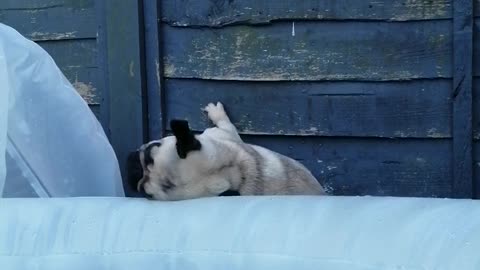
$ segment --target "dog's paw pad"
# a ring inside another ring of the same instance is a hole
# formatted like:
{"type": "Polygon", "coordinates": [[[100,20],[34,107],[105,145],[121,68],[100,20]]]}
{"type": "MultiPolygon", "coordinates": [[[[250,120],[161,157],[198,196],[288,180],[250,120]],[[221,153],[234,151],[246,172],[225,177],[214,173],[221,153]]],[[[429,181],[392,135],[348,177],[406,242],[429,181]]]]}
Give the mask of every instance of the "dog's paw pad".
{"type": "Polygon", "coordinates": [[[227,118],[223,105],[219,102],[216,105],[212,103],[209,103],[203,110],[208,114],[208,118],[214,123],[218,123],[217,122],[226,118],[227,118]]]}

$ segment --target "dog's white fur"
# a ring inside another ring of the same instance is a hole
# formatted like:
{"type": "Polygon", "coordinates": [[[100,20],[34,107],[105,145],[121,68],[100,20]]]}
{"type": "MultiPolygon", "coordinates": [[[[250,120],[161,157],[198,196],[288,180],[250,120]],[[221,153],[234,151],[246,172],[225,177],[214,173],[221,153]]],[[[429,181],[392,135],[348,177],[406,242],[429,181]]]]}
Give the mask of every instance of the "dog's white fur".
{"type": "MultiPolygon", "coordinates": [[[[209,118],[216,127],[206,129],[203,133],[194,137],[201,143],[201,149],[189,152],[185,159],[180,158],[176,150],[176,138],[172,136],[166,137],[158,141],[161,145],[152,147],[150,152],[154,163],[145,167],[145,161],[144,152],[139,153],[145,176],[138,182],[138,187],[143,189],[156,200],[182,200],[203,197],[216,196],[228,190],[236,190],[242,195],[325,195],[324,189],[310,172],[299,162],[259,146],[244,143],[240,137],[235,127],[229,119],[221,103],[211,104],[204,108],[209,118]]],[[[154,141],[142,146],[143,150],[154,141]]]]}

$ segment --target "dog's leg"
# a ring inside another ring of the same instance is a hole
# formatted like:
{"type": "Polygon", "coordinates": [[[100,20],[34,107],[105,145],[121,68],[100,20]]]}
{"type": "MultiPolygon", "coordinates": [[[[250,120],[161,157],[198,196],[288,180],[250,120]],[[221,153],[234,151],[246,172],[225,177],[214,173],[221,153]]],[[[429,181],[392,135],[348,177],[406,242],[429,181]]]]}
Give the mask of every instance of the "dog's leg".
{"type": "Polygon", "coordinates": [[[226,131],[232,135],[234,139],[241,141],[241,139],[236,128],[231,122],[224,109],[223,105],[219,102],[218,101],[216,105],[212,103],[208,104],[204,109],[207,113],[210,120],[219,128],[226,131]]]}

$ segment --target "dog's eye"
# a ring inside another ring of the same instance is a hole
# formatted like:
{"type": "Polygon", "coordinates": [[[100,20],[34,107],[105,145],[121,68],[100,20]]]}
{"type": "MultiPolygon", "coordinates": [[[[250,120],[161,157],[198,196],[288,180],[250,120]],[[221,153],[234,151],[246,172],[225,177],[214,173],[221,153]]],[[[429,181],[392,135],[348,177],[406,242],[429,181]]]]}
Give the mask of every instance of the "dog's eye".
{"type": "Polygon", "coordinates": [[[161,186],[163,191],[166,192],[171,189],[175,187],[175,184],[174,184],[169,180],[168,179],[164,181],[163,182],[161,186]]]}

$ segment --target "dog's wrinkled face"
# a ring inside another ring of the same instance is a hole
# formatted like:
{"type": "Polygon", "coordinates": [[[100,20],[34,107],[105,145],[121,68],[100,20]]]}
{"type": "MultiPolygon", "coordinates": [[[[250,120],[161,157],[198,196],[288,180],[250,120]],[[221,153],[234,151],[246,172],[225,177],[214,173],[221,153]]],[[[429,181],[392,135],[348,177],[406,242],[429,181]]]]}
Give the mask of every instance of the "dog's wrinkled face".
{"type": "Polygon", "coordinates": [[[172,149],[172,140],[175,141],[175,137],[167,137],[159,141],[154,141],[144,145],[137,151],[131,153],[129,157],[128,166],[128,180],[133,189],[138,191],[148,198],[151,198],[161,200],[168,200],[168,193],[174,189],[178,183],[172,180],[176,178],[174,169],[177,165],[176,159],[177,161],[174,145],[172,149]]]}
{"type": "MultiPolygon", "coordinates": [[[[196,167],[198,157],[192,157],[192,152],[199,152],[201,149],[201,145],[189,128],[188,122],[179,120],[172,120],[171,126],[174,136],[169,136],[157,141],[150,142],[140,147],[137,151],[130,153],[127,164],[128,181],[131,187],[144,195],[145,197],[157,200],[170,200],[185,199],[189,190],[193,186],[194,176],[186,178],[184,172],[181,177],[180,172],[186,168],[196,167]]],[[[202,194],[194,194],[197,196],[202,194]]]]}

